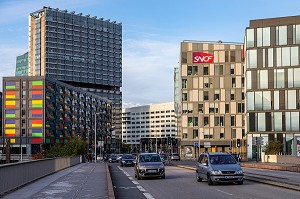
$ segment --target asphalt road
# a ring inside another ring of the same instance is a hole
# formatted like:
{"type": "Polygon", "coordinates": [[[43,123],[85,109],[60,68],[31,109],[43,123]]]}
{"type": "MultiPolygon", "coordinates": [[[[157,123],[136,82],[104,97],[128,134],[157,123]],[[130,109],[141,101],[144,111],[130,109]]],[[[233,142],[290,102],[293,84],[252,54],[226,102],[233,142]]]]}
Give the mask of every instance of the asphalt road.
{"type": "Polygon", "coordinates": [[[246,199],[260,198],[269,199],[281,199],[283,198],[296,199],[300,198],[300,192],[254,182],[248,181],[244,181],[244,185],[226,184],[220,184],[212,186],[208,186],[207,182],[197,182],[195,178],[195,171],[170,166],[166,166],[166,179],[148,179],[138,180],[134,178],[134,172],[133,167],[121,167],[116,163],[112,163],[110,166],[112,180],[116,199],[130,198],[139,199],[145,198],[150,199],[205,199],[227,198],[230,199],[234,198],[239,199],[241,198],[246,199]]]}

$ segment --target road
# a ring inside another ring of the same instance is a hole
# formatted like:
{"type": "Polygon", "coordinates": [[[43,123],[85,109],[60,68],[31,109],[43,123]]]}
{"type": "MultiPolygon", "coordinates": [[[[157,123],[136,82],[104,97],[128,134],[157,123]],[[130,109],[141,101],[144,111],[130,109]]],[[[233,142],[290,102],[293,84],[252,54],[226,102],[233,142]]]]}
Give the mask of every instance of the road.
{"type": "Polygon", "coordinates": [[[183,199],[197,199],[201,198],[210,199],[220,198],[224,199],[228,198],[244,199],[263,198],[265,199],[300,198],[300,192],[296,191],[249,181],[245,181],[244,185],[226,184],[208,186],[206,182],[197,182],[195,178],[195,171],[171,166],[166,166],[166,179],[150,179],[138,180],[134,178],[134,172],[133,167],[121,167],[116,163],[112,163],[110,166],[111,175],[116,199],[130,198],[139,199],[183,199]]]}

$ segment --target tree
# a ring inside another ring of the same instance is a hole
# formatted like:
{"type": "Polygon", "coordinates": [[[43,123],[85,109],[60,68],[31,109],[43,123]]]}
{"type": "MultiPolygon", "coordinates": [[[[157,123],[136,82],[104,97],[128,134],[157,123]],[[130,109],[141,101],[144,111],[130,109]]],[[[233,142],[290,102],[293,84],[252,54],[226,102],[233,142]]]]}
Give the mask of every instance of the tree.
{"type": "Polygon", "coordinates": [[[130,148],[130,144],[125,144],[127,143],[122,142],[121,147],[120,149],[121,153],[129,153],[130,148]]]}
{"type": "Polygon", "coordinates": [[[276,155],[282,152],[283,152],[283,144],[281,142],[277,141],[276,142],[274,141],[270,141],[266,144],[265,149],[266,154],[271,155],[276,155]]]}

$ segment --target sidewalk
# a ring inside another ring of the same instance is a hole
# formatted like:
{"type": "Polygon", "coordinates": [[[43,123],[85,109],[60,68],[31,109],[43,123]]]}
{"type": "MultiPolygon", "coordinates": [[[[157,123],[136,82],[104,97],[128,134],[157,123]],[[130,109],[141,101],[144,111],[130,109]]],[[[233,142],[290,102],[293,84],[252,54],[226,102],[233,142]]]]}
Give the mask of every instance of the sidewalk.
{"type": "Polygon", "coordinates": [[[64,199],[75,198],[87,199],[85,198],[94,199],[115,199],[111,178],[107,163],[101,162],[94,163],[82,163],[69,168],[58,172],[40,179],[36,181],[3,196],[4,199],[27,198],[33,199],[46,198],[60,198],[64,199]]]}
{"type": "Polygon", "coordinates": [[[285,171],[294,172],[300,172],[300,165],[298,164],[287,164],[275,163],[271,163],[253,162],[241,162],[241,166],[243,167],[254,168],[264,169],[275,170],[285,171]]]}

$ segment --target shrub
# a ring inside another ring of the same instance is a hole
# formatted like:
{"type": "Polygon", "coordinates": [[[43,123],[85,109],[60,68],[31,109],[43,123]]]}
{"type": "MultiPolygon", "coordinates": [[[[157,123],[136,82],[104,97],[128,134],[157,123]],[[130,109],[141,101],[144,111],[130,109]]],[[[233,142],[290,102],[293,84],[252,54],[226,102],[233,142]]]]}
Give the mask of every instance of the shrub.
{"type": "Polygon", "coordinates": [[[277,141],[276,142],[274,141],[269,141],[265,147],[265,150],[266,154],[271,155],[276,155],[282,152],[283,152],[283,144],[281,142],[277,141]]]}

